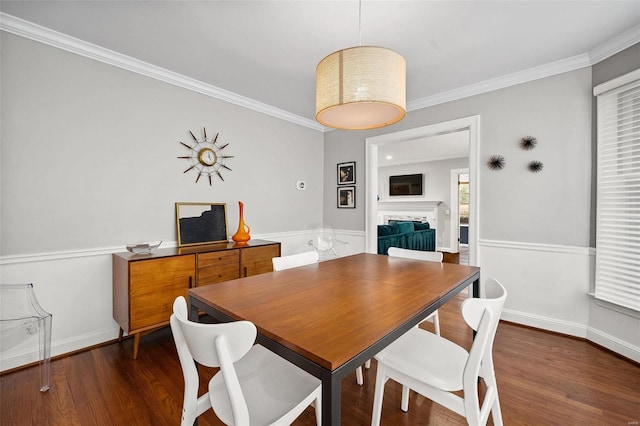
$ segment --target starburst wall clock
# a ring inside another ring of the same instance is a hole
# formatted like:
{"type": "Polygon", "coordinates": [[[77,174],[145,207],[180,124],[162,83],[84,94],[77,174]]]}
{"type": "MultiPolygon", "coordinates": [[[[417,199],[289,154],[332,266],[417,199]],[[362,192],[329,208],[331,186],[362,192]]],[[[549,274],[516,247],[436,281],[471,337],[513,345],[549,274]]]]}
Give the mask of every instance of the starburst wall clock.
{"type": "Polygon", "coordinates": [[[195,182],[197,183],[201,177],[206,176],[211,187],[213,180],[212,176],[217,175],[218,178],[224,181],[221,171],[224,170],[232,171],[225,163],[229,159],[234,157],[230,155],[226,155],[223,151],[230,143],[222,143],[218,140],[219,132],[213,137],[207,137],[206,128],[203,128],[203,137],[197,138],[190,130],[189,133],[194,141],[190,144],[180,141],[179,143],[189,150],[189,155],[177,157],[180,159],[185,159],[189,161],[190,165],[183,173],[193,171],[197,174],[195,182]]]}

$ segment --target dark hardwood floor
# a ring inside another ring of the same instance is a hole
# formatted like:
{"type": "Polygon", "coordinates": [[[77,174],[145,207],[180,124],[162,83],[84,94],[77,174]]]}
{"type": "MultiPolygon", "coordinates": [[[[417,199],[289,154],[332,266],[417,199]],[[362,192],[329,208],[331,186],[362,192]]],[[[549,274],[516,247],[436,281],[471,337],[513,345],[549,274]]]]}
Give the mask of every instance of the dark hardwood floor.
{"type": "MultiPolygon", "coordinates": [[[[131,360],[133,340],[128,339],[121,343],[113,343],[52,361],[51,389],[45,393],[39,392],[38,366],[3,374],[0,378],[0,426],[40,425],[179,425],[182,401],[183,379],[170,330],[166,328],[142,337],[138,361],[131,360]]],[[[582,340],[501,322],[499,326],[494,347],[494,357],[502,411],[505,425],[637,425],[640,418],[640,366],[582,340]]],[[[413,393],[408,414],[400,410],[400,386],[390,380],[386,386],[382,425],[466,425],[463,418],[413,393]]],[[[356,386],[354,375],[345,379],[342,386],[343,398],[343,425],[366,425],[370,423],[375,375],[375,360],[371,369],[365,371],[364,387],[356,386]]],[[[471,335],[458,312],[462,297],[458,297],[440,309],[442,335],[468,348],[471,342],[471,335]]],[[[294,425],[316,425],[312,409],[308,409],[294,425]]],[[[201,426],[221,424],[209,410],[198,420],[201,426]]],[[[201,368],[202,391],[212,371],[201,368]]]]}

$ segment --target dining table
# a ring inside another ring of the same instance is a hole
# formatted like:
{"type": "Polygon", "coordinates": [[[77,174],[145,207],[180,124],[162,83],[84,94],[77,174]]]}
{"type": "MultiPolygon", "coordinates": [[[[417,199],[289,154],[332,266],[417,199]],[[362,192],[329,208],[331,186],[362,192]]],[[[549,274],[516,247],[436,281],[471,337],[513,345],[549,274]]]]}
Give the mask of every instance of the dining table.
{"type": "Polygon", "coordinates": [[[471,286],[471,297],[480,297],[480,268],[472,266],[407,259],[367,253],[359,253],[286,270],[261,274],[190,289],[188,293],[190,320],[198,321],[202,312],[221,322],[245,320],[254,323],[258,332],[256,341],[321,380],[322,384],[322,424],[336,426],[341,424],[341,381],[345,377],[462,291],[471,286]]]}

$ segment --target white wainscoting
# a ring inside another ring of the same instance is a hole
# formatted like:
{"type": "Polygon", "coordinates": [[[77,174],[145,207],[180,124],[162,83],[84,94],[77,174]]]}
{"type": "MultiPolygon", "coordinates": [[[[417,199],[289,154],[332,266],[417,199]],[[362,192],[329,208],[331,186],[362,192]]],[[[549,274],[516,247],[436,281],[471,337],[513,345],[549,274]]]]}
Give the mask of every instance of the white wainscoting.
{"type": "MultiPolygon", "coordinates": [[[[501,281],[510,293],[502,316],[504,320],[587,339],[640,363],[640,348],[608,332],[589,326],[589,284],[592,279],[593,250],[588,248],[481,240],[479,244],[479,262],[483,279],[493,276],[501,281]]],[[[125,247],[111,247],[78,252],[48,253],[23,256],[7,256],[0,258],[2,283],[34,283],[37,296],[42,306],[53,314],[52,357],[116,339],[119,329],[112,317],[112,286],[111,253],[123,251],[125,247]]],[[[38,343],[35,337],[5,352],[0,355],[0,372],[38,361],[38,343]]],[[[310,230],[257,235],[252,238],[281,241],[283,256],[310,250],[308,242],[312,235],[310,230]]],[[[338,255],[342,256],[364,252],[364,231],[335,230],[337,238],[349,244],[337,246],[338,255]]],[[[163,244],[167,248],[175,243],[163,244]]]]}
{"type": "Polygon", "coordinates": [[[596,329],[590,325],[590,310],[591,298],[588,294],[593,280],[595,250],[587,247],[564,246],[487,240],[480,240],[478,244],[479,250],[479,263],[483,280],[489,277],[497,278],[507,288],[508,296],[502,316],[503,320],[551,331],[587,339],[640,363],[640,348],[614,334],[620,330],[620,336],[629,335],[628,330],[624,331],[623,327],[633,327],[633,320],[617,316],[618,326],[607,324],[607,331],[596,329]]]}
{"type": "MultiPolygon", "coordinates": [[[[56,356],[85,348],[115,339],[118,337],[119,327],[112,317],[112,253],[126,250],[122,246],[72,252],[43,253],[20,256],[8,256],[0,257],[2,283],[33,283],[38,300],[45,310],[53,314],[52,339],[51,355],[56,356]]],[[[32,337],[19,345],[0,353],[0,372],[38,361],[38,341],[36,335],[32,337]]],[[[281,242],[283,255],[312,250],[308,244],[313,232],[309,230],[284,233],[255,235],[253,239],[263,239],[281,242]]],[[[349,244],[336,247],[340,256],[364,252],[364,232],[336,230],[336,237],[349,244]]],[[[176,246],[175,242],[162,243],[162,248],[176,246]]]]}

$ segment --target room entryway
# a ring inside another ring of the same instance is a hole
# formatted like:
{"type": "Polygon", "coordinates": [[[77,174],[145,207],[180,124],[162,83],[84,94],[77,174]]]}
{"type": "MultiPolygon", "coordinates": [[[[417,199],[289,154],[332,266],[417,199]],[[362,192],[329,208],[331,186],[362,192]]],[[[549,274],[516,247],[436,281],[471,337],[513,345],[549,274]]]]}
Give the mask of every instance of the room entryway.
{"type": "MultiPolygon", "coordinates": [[[[468,239],[468,243],[463,253],[459,251],[459,219],[457,212],[446,212],[449,216],[446,220],[452,232],[447,232],[448,248],[453,252],[457,250],[466,264],[477,265],[477,251],[478,229],[477,208],[478,180],[479,116],[473,116],[413,129],[372,137],[366,139],[366,165],[365,251],[371,253],[377,253],[377,236],[379,193],[378,168],[378,148],[385,145],[416,140],[451,133],[464,131],[468,132],[469,144],[469,167],[466,171],[467,176],[466,183],[468,202],[463,206],[466,224],[465,229],[468,239]]],[[[448,200],[450,210],[458,210],[458,202],[448,200]]],[[[458,200],[456,179],[456,192],[449,200],[458,200]]],[[[442,199],[425,201],[443,202],[442,199]]]]}

